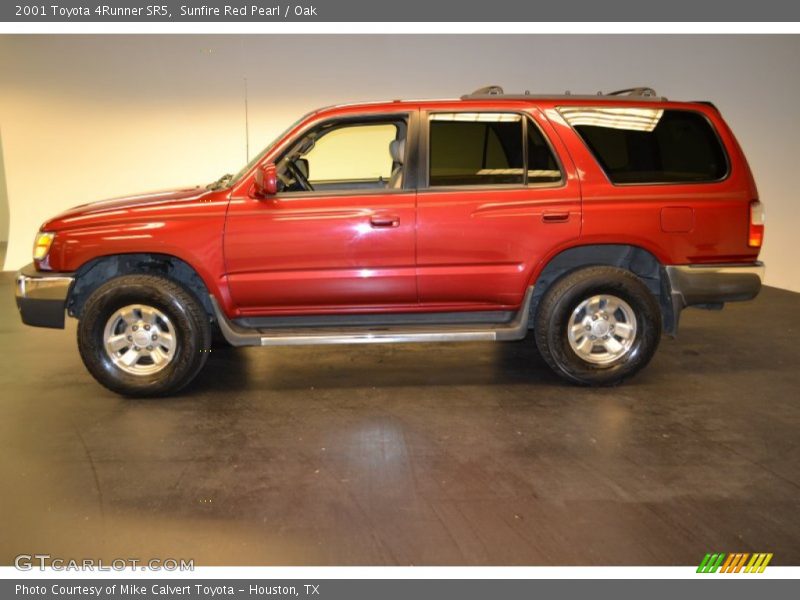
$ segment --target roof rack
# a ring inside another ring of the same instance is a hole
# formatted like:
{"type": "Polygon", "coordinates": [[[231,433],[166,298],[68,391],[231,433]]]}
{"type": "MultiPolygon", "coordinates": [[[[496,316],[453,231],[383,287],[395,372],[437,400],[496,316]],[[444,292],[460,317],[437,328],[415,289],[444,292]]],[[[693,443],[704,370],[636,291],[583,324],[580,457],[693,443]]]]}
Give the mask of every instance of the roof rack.
{"type": "Polygon", "coordinates": [[[479,95],[477,96],[494,95],[504,95],[504,91],[502,87],[497,85],[490,85],[488,86],[482,87],[474,91],[470,96],[479,95]]]}
{"type": "Polygon", "coordinates": [[[614,96],[628,96],[651,97],[657,97],[657,93],[653,88],[649,87],[634,87],[610,92],[605,95],[614,96]]]}
{"type": "Polygon", "coordinates": [[[620,99],[666,101],[666,97],[659,97],[654,89],[650,87],[636,87],[613,91],[608,93],[598,92],[594,95],[588,94],[573,94],[569,91],[559,94],[532,94],[527,90],[521,94],[506,94],[501,86],[495,85],[488,85],[480,88],[471,93],[461,96],[461,100],[494,98],[501,97],[508,99],[562,98],[569,99],[595,99],[599,98],[620,99]]]}

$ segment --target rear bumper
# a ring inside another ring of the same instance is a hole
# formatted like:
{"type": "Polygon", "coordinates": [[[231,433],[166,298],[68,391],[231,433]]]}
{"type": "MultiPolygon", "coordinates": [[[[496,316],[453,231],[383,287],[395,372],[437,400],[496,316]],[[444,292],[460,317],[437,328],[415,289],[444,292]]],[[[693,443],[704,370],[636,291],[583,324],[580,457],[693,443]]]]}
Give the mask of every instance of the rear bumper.
{"type": "Polygon", "coordinates": [[[74,278],[72,273],[38,272],[31,263],[16,273],[16,280],[15,293],[17,306],[23,323],[31,326],[57,328],[64,328],[66,303],[74,278]]]}
{"type": "Polygon", "coordinates": [[[687,265],[666,267],[666,272],[670,283],[673,306],[679,309],[690,306],[706,306],[713,307],[727,302],[751,300],[757,296],[760,290],[765,270],[764,264],[760,262],[745,264],[687,265]]]}

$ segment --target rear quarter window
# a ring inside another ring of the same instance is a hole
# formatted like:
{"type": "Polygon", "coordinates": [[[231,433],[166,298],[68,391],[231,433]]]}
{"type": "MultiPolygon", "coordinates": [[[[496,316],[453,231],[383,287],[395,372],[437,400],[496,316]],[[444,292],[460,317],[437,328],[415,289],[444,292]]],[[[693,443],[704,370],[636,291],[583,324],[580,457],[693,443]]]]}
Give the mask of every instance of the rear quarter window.
{"type": "Polygon", "coordinates": [[[587,145],[611,181],[616,184],[642,184],[712,182],[723,179],[728,173],[728,160],[717,134],[705,116],[695,111],[645,108],[561,107],[559,111],[587,145]]]}

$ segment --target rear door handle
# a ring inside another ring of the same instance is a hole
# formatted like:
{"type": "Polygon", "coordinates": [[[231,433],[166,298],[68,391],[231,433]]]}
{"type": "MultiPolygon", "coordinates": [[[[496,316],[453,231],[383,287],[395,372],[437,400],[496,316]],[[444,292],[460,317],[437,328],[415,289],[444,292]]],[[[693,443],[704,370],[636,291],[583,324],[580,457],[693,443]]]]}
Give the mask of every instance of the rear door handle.
{"type": "Polygon", "coordinates": [[[390,215],[372,215],[370,218],[370,222],[373,227],[380,227],[384,228],[391,227],[398,227],[400,223],[400,220],[398,216],[390,215]]]}
{"type": "Polygon", "coordinates": [[[542,221],[545,223],[561,223],[569,221],[570,216],[569,212],[546,212],[542,214],[542,221]]]}

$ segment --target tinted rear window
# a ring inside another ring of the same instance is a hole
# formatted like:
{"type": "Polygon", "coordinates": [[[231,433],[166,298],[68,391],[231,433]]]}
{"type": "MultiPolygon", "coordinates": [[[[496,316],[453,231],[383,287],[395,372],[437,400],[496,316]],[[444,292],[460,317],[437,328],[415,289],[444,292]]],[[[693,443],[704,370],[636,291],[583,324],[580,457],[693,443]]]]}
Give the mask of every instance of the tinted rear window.
{"type": "Polygon", "coordinates": [[[429,186],[446,186],[547,184],[561,182],[562,176],[558,163],[542,133],[532,120],[515,113],[458,112],[454,113],[437,113],[430,116],[429,186]],[[527,130],[527,143],[524,137],[527,130]]]}
{"type": "Polygon", "coordinates": [[[430,144],[429,185],[436,186],[523,184],[524,179],[523,125],[521,115],[509,113],[441,113],[430,116],[430,144]]]}
{"type": "Polygon", "coordinates": [[[613,183],[684,183],[716,181],[725,177],[728,167],[725,153],[717,136],[710,123],[702,114],[690,111],[641,108],[593,108],[565,107],[559,111],[584,140],[613,183]]]}

